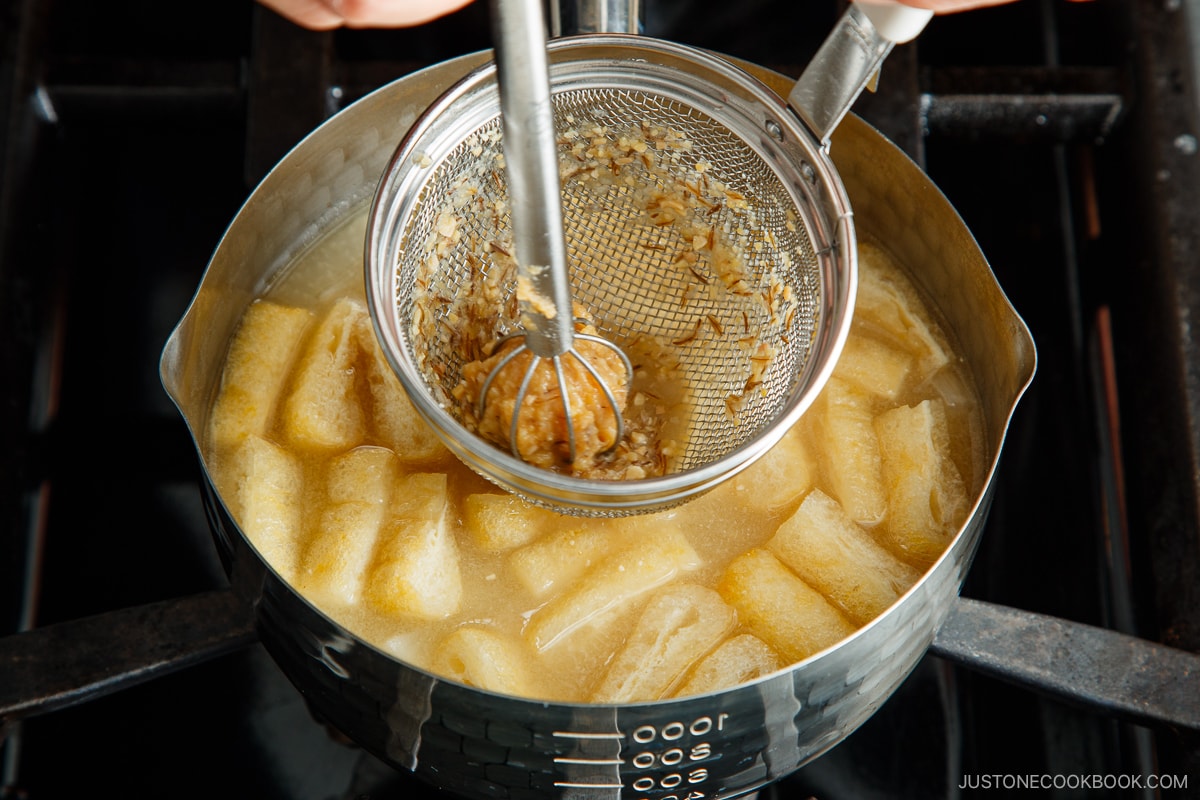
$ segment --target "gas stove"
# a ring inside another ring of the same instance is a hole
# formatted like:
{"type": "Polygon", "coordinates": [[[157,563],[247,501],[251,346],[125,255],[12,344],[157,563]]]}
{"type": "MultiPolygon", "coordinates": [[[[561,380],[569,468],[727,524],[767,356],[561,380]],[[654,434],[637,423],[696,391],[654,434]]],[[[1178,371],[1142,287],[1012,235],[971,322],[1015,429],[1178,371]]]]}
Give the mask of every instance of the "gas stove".
{"type": "MultiPolygon", "coordinates": [[[[157,379],[163,344],[192,297],[211,252],[250,190],[299,138],[360,96],[416,69],[491,45],[483,2],[415,30],[316,32],[302,30],[247,0],[215,0],[187,17],[158,3],[0,0],[0,339],[3,447],[0,453],[0,635],[225,586],[202,502],[200,473],[191,438],[157,379]]],[[[1200,342],[1189,328],[1200,308],[1200,154],[1193,44],[1200,4],[1021,0],[1011,5],[936,18],[918,40],[889,56],[876,93],[863,97],[854,110],[910,154],[957,207],[1038,344],[1039,372],[1017,411],[1002,458],[993,509],[963,595],[1123,631],[1200,652],[1200,342]]],[[[437,794],[358,749],[318,718],[258,644],[250,644],[222,657],[0,729],[0,798],[57,798],[104,788],[126,797],[387,798],[437,794]]],[[[928,657],[877,714],[840,746],[762,793],[781,798],[957,798],[987,794],[981,776],[1188,776],[1188,789],[1159,793],[1129,789],[1125,780],[1058,797],[1194,796],[1200,792],[1200,742],[1193,733],[1143,728],[928,657]]],[[[797,77],[842,9],[838,2],[655,0],[645,5],[645,33],[714,50],[797,77]]]]}

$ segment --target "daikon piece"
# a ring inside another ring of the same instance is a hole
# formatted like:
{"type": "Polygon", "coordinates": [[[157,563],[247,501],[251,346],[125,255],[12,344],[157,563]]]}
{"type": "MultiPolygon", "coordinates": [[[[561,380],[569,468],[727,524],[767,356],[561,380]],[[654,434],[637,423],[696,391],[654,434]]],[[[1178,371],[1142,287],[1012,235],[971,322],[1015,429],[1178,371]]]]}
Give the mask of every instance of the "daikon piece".
{"type": "Polygon", "coordinates": [[[358,341],[365,366],[365,377],[371,400],[370,426],[379,442],[393,450],[403,462],[427,462],[449,453],[438,436],[419,414],[385,356],[376,336],[368,314],[359,318],[358,341]]]}
{"type": "Polygon", "coordinates": [[[736,609],[739,619],[748,629],[781,655],[789,663],[797,662],[839,641],[855,631],[853,624],[821,594],[794,574],[767,549],[756,548],[738,557],[730,563],[718,584],[718,590],[727,603],[736,609]]]}
{"type": "Polygon", "coordinates": [[[819,591],[858,626],[869,622],[890,606],[919,579],[920,575],[914,568],[900,561],[848,516],[836,501],[815,488],[804,500],[794,514],[782,524],[766,546],[777,558],[808,584],[819,591]]]}
{"type": "Polygon", "coordinates": [[[289,441],[299,447],[324,450],[347,449],[364,442],[366,431],[366,423],[361,403],[356,393],[359,350],[355,333],[366,311],[361,302],[347,298],[335,302],[318,322],[297,362],[291,391],[284,403],[282,411],[283,432],[289,441]]]}
{"type": "Polygon", "coordinates": [[[895,400],[905,386],[914,365],[914,359],[912,355],[871,335],[854,331],[847,339],[834,371],[834,375],[861,390],[888,400],[895,400]]]}
{"type": "Polygon", "coordinates": [[[941,401],[927,400],[911,407],[899,407],[881,414],[875,423],[881,448],[883,471],[888,489],[889,509],[887,522],[883,527],[889,544],[904,557],[916,564],[926,566],[938,558],[966,517],[970,501],[964,482],[949,454],[949,436],[944,407],[941,401]]]}
{"type": "Polygon", "coordinates": [[[475,493],[466,496],[463,507],[464,524],[467,532],[476,545],[482,549],[495,552],[510,550],[528,543],[536,539],[562,519],[561,515],[534,505],[514,495],[507,493],[475,493]]]}
{"type": "Polygon", "coordinates": [[[383,525],[364,592],[365,599],[378,610],[384,613],[428,619],[444,618],[456,612],[460,605],[463,591],[458,549],[453,532],[447,518],[447,476],[440,473],[419,473],[403,477],[397,482],[388,516],[383,525]]]}
{"type": "Polygon", "coordinates": [[[539,652],[571,639],[582,628],[599,624],[684,572],[700,567],[700,559],[684,535],[677,529],[667,528],[654,536],[634,544],[600,562],[566,593],[556,596],[533,614],[526,628],[526,637],[539,652]]]}
{"type": "Polygon", "coordinates": [[[302,588],[321,592],[339,602],[352,605],[358,602],[379,534],[387,512],[387,504],[398,475],[399,464],[395,455],[385,447],[361,446],[335,458],[327,469],[325,493],[329,503],[323,508],[301,558],[302,588]]]}
{"type": "Polygon", "coordinates": [[[212,444],[219,452],[238,445],[248,436],[265,436],[274,420],[277,406],[284,392],[293,362],[303,342],[303,336],[314,316],[309,311],[260,300],[248,307],[232,339],[225,362],[219,390],[211,413],[210,434],[212,444]]]}
{"type": "Polygon", "coordinates": [[[483,690],[524,697],[536,696],[529,657],[521,641],[484,626],[472,624],[457,628],[441,638],[434,646],[431,658],[431,670],[448,678],[483,690]]]}
{"type": "Polygon", "coordinates": [[[813,426],[829,493],[837,499],[853,520],[868,526],[881,522],[888,509],[878,438],[873,422],[875,414],[871,396],[837,378],[830,378],[817,401],[820,406],[819,424],[813,426]]]}
{"type": "Polygon", "coordinates": [[[302,467],[298,459],[279,446],[261,437],[250,435],[231,451],[224,470],[231,490],[227,496],[234,519],[262,556],[288,582],[295,583],[299,568],[298,543],[301,537],[306,488],[302,467]]]}
{"type": "Polygon", "coordinates": [[[917,360],[917,382],[923,381],[950,361],[949,354],[924,318],[926,314],[924,304],[914,288],[902,282],[894,273],[894,260],[876,245],[860,241],[858,248],[860,279],[854,312],[855,325],[863,329],[878,331],[895,344],[911,353],[917,360]]]}
{"type": "Polygon", "coordinates": [[[715,648],[731,631],[736,621],[735,613],[715,591],[696,584],[668,585],[647,603],[629,636],[611,662],[591,698],[592,703],[621,703],[657,700],[668,696],[694,662],[715,648]]]}
{"type": "Polygon", "coordinates": [[[771,674],[783,666],[778,654],[759,638],[751,634],[740,634],[727,640],[697,664],[686,680],[675,693],[675,697],[693,696],[729,688],[771,674]]]}

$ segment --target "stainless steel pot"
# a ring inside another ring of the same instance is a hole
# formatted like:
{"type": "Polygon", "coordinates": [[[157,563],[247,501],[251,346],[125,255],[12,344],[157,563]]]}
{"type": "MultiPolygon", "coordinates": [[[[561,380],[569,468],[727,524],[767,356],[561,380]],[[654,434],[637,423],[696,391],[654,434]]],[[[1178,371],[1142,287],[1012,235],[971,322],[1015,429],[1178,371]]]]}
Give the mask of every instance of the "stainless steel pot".
{"type": "MultiPolygon", "coordinates": [[[[991,471],[969,519],[942,558],[892,609],[835,647],[760,682],[703,697],[627,706],[552,704],[494,695],[439,679],[387,656],[328,619],[275,575],[248,543],[208,484],[219,546],[235,577],[241,568],[253,576],[249,595],[257,607],[259,636],[283,669],[331,724],[394,765],[416,771],[441,787],[479,798],[521,793],[664,796],[686,791],[717,798],[749,791],[791,771],[839,742],[872,714],[915,667],[952,607],[979,541],[991,497],[991,471]]],[[[432,101],[437,91],[479,60],[470,56],[385,87],[351,107],[307,138],[266,178],[239,214],[213,258],[196,300],[163,355],[163,381],[195,433],[204,431],[226,344],[243,308],[296,252],[365,203],[406,124],[432,101]]],[[[831,149],[853,203],[859,231],[888,244],[945,317],[978,381],[986,418],[988,458],[994,470],[1014,406],[1034,374],[1035,353],[1030,334],[1001,291],[972,236],[944,197],[912,163],[869,126],[851,117],[838,128],[831,149]]]]}
{"type": "MultiPolygon", "coordinates": [[[[1035,350],[1029,332],[1006,298],[972,236],[943,195],[909,159],[860,119],[849,115],[834,134],[831,151],[854,205],[859,231],[888,243],[943,315],[979,384],[987,427],[988,475],[969,518],[941,559],[891,609],[838,645],[755,683],[699,697],[632,705],[555,704],[501,696],[443,680],[376,650],[311,605],[276,574],[237,527],[207,473],[203,484],[216,544],[234,591],[174,601],[0,639],[0,718],[6,722],[62,707],[245,644],[257,637],[322,718],[385,761],[465,797],[726,797],[754,790],[797,769],[844,739],[880,707],[929,649],[1040,688],[1065,692],[1125,715],[1200,728],[1200,658],[1127,637],[959,600],[957,596],[980,539],[992,494],[992,480],[1012,413],[1035,371],[1035,350]],[[115,638],[146,646],[98,658],[115,638]],[[1011,644],[1030,634],[1041,640],[1033,653],[1011,644]]],[[[243,310],[297,253],[369,203],[385,165],[406,128],[447,86],[488,57],[478,53],[435,66],[387,85],[335,116],[296,146],[253,192],[217,247],[197,294],[163,351],[160,377],[199,443],[220,376],[226,346],[243,310]]],[[[763,79],[786,91],[785,79],[756,69],[763,79]]]]}

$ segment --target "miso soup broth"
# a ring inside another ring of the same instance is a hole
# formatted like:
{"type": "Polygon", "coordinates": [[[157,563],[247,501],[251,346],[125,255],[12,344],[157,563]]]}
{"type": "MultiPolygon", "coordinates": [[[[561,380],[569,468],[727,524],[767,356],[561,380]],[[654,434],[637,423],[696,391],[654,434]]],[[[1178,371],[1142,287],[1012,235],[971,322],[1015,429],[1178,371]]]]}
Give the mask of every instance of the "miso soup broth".
{"type": "MultiPolygon", "coordinates": [[[[362,287],[365,214],[356,215],[304,252],[247,311],[231,345],[203,447],[214,483],[241,528],[279,575],[342,626],[394,656],[442,676],[488,690],[554,701],[629,702],[693,694],[755,679],[835,643],[888,608],[938,558],[966,520],[984,478],[983,428],[974,384],[937,316],[885,249],[867,241],[860,244],[860,287],[852,331],[833,377],[808,414],[768,454],[711,492],[670,511],[605,520],[564,516],[531,505],[482,479],[452,456],[415,412],[376,342],[362,287]]],[[[628,402],[655,403],[655,397],[633,395],[628,402]]]]}

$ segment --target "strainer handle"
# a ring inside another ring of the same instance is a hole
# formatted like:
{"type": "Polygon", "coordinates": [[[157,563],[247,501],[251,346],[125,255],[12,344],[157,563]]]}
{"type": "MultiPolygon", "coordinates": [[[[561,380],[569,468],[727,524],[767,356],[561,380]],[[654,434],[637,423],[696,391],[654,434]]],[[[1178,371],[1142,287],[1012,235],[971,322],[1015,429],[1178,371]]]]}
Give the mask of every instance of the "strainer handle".
{"type": "Polygon", "coordinates": [[[574,326],[562,216],[560,183],[546,48],[546,30],[541,0],[492,0],[490,8],[501,98],[503,145],[518,278],[518,294],[525,331],[525,345],[536,355],[546,358],[562,355],[572,347],[574,326]]]}
{"type": "Polygon", "coordinates": [[[891,0],[853,0],[789,93],[788,102],[819,140],[826,146],[832,133],[866,86],[876,75],[883,61],[895,45],[910,41],[922,31],[934,13],[930,10],[911,7],[891,0]]]}
{"type": "Polygon", "coordinates": [[[915,39],[925,27],[933,15],[933,11],[926,9],[912,7],[892,0],[854,0],[854,3],[871,22],[881,36],[894,44],[903,44],[915,39]]]}

